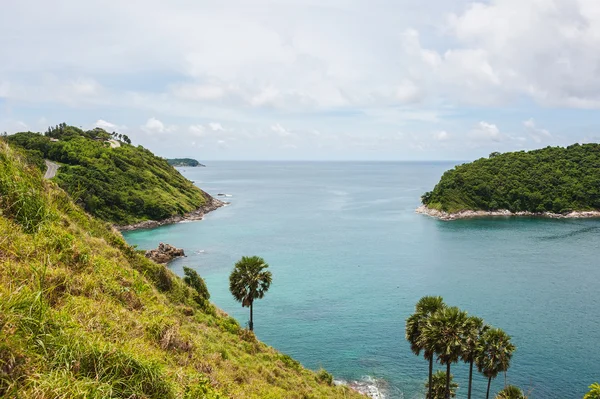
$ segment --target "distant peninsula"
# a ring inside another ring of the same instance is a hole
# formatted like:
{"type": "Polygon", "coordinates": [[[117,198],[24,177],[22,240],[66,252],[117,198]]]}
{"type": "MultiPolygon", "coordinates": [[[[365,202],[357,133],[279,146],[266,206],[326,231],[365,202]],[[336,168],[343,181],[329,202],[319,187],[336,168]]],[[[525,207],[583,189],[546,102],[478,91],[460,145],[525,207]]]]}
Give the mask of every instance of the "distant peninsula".
{"type": "Polygon", "coordinates": [[[44,159],[61,166],[52,179],[91,215],[122,228],[149,228],[186,219],[199,219],[206,213],[224,204],[197,187],[161,158],[141,146],[133,146],[129,137],[115,133],[109,133],[99,128],[87,131],[62,123],[48,129],[44,134],[29,132],[17,133],[4,138],[10,145],[21,150],[29,163],[44,171],[46,167],[44,159]]]}
{"type": "Polygon", "coordinates": [[[171,166],[178,167],[205,167],[205,165],[201,164],[201,163],[194,159],[188,158],[176,158],[174,159],[167,159],[167,161],[171,166]]]}
{"type": "Polygon", "coordinates": [[[422,195],[422,205],[416,211],[444,220],[450,220],[481,216],[540,216],[560,218],[569,217],[600,217],[600,144],[576,144],[565,147],[547,147],[539,150],[502,153],[494,152],[487,158],[482,158],[470,163],[463,164],[445,172],[433,190],[422,195]]]}

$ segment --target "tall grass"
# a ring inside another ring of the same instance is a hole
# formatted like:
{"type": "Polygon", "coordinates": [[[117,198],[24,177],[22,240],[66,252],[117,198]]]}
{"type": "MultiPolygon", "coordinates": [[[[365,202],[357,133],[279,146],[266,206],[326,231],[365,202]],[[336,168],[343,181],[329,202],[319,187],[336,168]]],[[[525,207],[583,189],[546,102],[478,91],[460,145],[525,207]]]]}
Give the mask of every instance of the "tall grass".
{"type": "MultiPolygon", "coordinates": [[[[18,155],[0,142],[0,397],[19,398],[149,398],[292,398],[350,398],[359,396],[345,388],[329,386],[329,376],[304,369],[299,363],[267,346],[208,301],[208,292],[192,281],[191,287],[165,267],[152,262],[134,250],[110,225],[92,218],[77,206],[53,183],[43,181],[38,170],[27,167],[18,155]]],[[[202,277],[194,275],[195,283],[202,277]]]]}
{"type": "Polygon", "coordinates": [[[27,165],[12,154],[12,151],[5,142],[0,141],[0,208],[3,215],[13,219],[22,226],[24,230],[30,233],[37,231],[40,225],[50,214],[47,204],[43,195],[43,185],[41,181],[42,177],[39,169],[27,165]]]}

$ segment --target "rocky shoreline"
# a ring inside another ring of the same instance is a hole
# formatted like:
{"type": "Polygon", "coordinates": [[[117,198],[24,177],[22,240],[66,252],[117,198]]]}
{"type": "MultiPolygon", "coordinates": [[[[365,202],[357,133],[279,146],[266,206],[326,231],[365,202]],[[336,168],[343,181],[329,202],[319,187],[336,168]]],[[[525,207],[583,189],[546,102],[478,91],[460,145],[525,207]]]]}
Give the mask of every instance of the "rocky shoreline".
{"type": "Polygon", "coordinates": [[[368,376],[364,376],[362,380],[344,381],[346,380],[334,380],[334,384],[337,385],[347,386],[348,387],[356,392],[360,393],[372,399],[384,399],[388,396],[384,392],[385,381],[368,376]]]}
{"type": "Polygon", "coordinates": [[[520,212],[512,212],[507,210],[485,211],[464,210],[456,213],[450,213],[429,208],[425,205],[422,205],[415,210],[416,213],[427,215],[442,220],[446,221],[482,217],[495,217],[499,216],[506,217],[524,216],[533,217],[541,217],[558,219],[573,218],[600,218],[600,211],[574,211],[567,214],[560,214],[549,212],[540,212],[540,213],[524,211],[520,212]]]}
{"type": "Polygon", "coordinates": [[[204,215],[221,207],[226,205],[227,203],[214,198],[205,192],[203,191],[204,194],[207,199],[207,203],[194,211],[181,215],[175,215],[159,221],[149,220],[129,225],[117,226],[113,226],[119,231],[129,231],[141,229],[150,229],[165,225],[177,223],[184,221],[195,221],[203,219],[204,215]]]}

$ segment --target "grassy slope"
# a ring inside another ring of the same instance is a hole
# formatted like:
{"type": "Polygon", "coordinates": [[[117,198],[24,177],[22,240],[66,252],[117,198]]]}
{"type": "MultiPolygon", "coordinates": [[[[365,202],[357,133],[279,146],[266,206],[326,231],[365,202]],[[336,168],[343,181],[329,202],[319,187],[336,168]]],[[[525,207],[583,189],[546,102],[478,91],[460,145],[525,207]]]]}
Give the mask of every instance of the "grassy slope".
{"type": "Polygon", "coordinates": [[[0,140],[0,396],[30,398],[99,398],[120,397],[143,398],[348,398],[360,396],[346,388],[329,386],[326,382],[320,382],[317,374],[303,368],[295,361],[258,341],[235,321],[210,305],[202,307],[195,302],[191,290],[167,269],[151,262],[132,249],[112,227],[85,214],[55,183],[43,180],[37,168],[26,166],[17,153],[0,140]]]}
{"type": "Polygon", "coordinates": [[[55,178],[56,182],[90,213],[104,220],[122,225],[135,223],[146,220],[160,220],[175,215],[193,211],[206,203],[205,194],[176,170],[168,164],[166,160],[156,156],[144,148],[122,143],[119,148],[111,148],[104,142],[94,140],[86,136],[94,134],[109,135],[99,129],[87,133],[73,127],[67,127],[71,133],[62,135],[60,141],[52,142],[49,137],[29,132],[16,134],[8,137],[10,143],[29,150],[28,155],[37,155],[38,163],[42,157],[62,164],[55,178]]]}
{"type": "Polygon", "coordinates": [[[431,208],[451,212],[457,212],[463,210],[486,210],[507,209],[514,212],[522,211],[563,213],[575,210],[583,211],[600,209],[600,144],[575,144],[566,148],[552,147],[537,150],[495,154],[489,158],[482,158],[471,163],[460,165],[444,173],[432,192],[425,193],[422,198],[424,204],[431,208]]]}

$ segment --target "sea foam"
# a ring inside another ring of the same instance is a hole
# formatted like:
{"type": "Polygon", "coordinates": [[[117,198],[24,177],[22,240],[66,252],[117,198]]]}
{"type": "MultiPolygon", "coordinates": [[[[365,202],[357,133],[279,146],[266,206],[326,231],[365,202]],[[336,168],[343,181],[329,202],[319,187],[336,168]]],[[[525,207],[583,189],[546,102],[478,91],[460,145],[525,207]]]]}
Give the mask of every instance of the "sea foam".
{"type": "Polygon", "coordinates": [[[360,393],[365,394],[369,397],[373,399],[386,399],[387,397],[385,393],[385,381],[380,379],[375,378],[371,376],[365,376],[358,380],[347,381],[343,380],[336,380],[333,382],[337,385],[345,385],[351,388],[360,393]]]}

